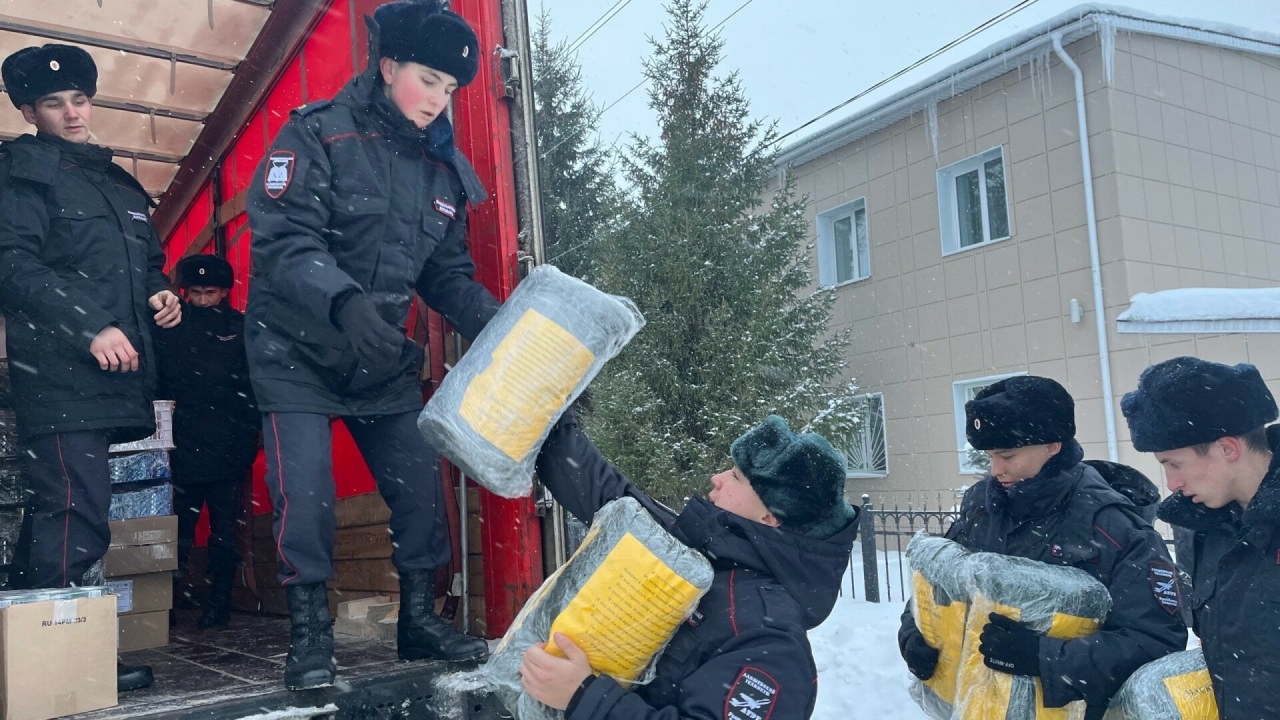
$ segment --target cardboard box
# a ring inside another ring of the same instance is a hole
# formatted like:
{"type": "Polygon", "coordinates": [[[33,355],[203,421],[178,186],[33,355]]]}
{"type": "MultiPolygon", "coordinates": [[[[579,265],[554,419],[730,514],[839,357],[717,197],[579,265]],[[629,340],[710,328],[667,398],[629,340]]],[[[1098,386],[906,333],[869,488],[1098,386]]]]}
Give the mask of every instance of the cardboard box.
{"type": "Polygon", "coordinates": [[[120,653],[166,646],[168,643],[169,631],[168,610],[131,614],[119,618],[119,638],[118,649],[120,653]]]}
{"type": "Polygon", "coordinates": [[[108,591],[117,596],[117,614],[121,616],[169,610],[173,605],[173,577],[171,572],[160,572],[133,576],[114,577],[106,581],[108,591]]]}
{"type": "Polygon", "coordinates": [[[168,515],[110,522],[111,541],[110,547],[124,547],[173,543],[178,541],[178,524],[176,515],[168,515]]]}
{"type": "Polygon", "coordinates": [[[172,571],[177,569],[177,516],[160,516],[110,522],[111,542],[104,559],[104,575],[108,578],[117,578],[172,571]]]}
{"type": "Polygon", "coordinates": [[[0,610],[0,720],[42,720],[112,707],[117,704],[116,669],[116,597],[105,596],[70,600],[55,600],[9,606],[0,610]]]}
{"type": "Polygon", "coordinates": [[[176,570],[178,565],[177,542],[154,545],[144,545],[129,547],[110,547],[104,558],[104,576],[110,578],[157,573],[176,570]]]}

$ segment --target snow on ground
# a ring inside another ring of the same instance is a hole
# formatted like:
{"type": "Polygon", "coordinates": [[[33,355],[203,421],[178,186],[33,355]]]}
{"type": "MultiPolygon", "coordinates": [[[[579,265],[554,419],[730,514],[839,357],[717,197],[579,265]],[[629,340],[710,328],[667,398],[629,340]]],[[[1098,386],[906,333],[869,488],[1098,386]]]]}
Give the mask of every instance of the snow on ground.
{"type": "MultiPolygon", "coordinates": [[[[871,603],[864,601],[861,548],[859,543],[854,546],[852,576],[847,572],[842,585],[842,594],[827,621],[809,633],[818,671],[818,696],[813,718],[817,720],[869,720],[874,719],[927,720],[909,696],[907,687],[911,677],[898,651],[896,638],[903,606],[898,588],[898,553],[889,553],[888,568],[893,586],[893,601],[871,603]],[[850,597],[851,581],[856,583],[858,600],[850,597]]],[[[885,552],[879,554],[881,597],[887,597],[885,552]]]]}

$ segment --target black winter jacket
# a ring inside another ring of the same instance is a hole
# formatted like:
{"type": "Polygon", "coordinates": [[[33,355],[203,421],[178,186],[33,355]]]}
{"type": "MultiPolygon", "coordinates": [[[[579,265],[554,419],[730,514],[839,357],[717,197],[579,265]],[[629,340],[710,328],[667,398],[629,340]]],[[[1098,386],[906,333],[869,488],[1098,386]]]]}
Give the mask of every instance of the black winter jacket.
{"type": "Polygon", "coordinates": [[[22,437],[59,432],[110,429],[114,443],[143,438],[154,432],[153,395],[156,371],[152,337],[154,314],[148,298],[170,286],[163,270],[165,258],[149,215],[150,200],[140,183],[112,161],[112,152],[104,147],[77,144],[42,135],[24,135],[0,147],[0,308],[7,316],[7,342],[18,427],[22,437]],[[122,330],[140,356],[140,371],[124,373],[103,371],[88,350],[95,335],[112,324],[122,330]]]}
{"type": "Polygon", "coordinates": [[[247,472],[256,454],[261,420],[250,383],[244,336],[244,315],[225,304],[205,309],[184,304],[182,324],[173,329],[157,329],[156,342],[159,361],[158,398],[175,400],[173,423],[175,448],[171,453],[174,485],[187,485],[208,482],[236,482],[247,472]]]}
{"type": "Polygon", "coordinates": [[[835,603],[857,531],[856,518],[831,538],[817,539],[752,522],[716,507],[704,498],[694,497],[679,515],[652,500],[603,459],[598,450],[578,428],[570,410],[555,427],[542,448],[537,463],[538,475],[568,512],[587,523],[604,504],[624,496],[638,499],[679,541],[706,554],[715,571],[713,584],[691,619],[678,629],[658,663],[656,680],[629,692],[604,675],[589,683],[567,720],[747,720],[751,718],[810,718],[816,697],[817,674],[806,632],[827,618],[835,603]]]}
{"type": "MultiPolygon", "coordinates": [[[[1100,631],[1089,637],[1071,640],[1040,638],[1040,671],[1045,707],[1058,707],[1083,699],[1088,704],[1087,719],[1102,718],[1114,693],[1140,666],[1186,647],[1187,631],[1180,614],[1181,596],[1175,570],[1162,538],[1141,516],[1129,500],[1108,485],[1093,468],[1079,461],[1083,452],[1073,442],[1039,474],[1006,490],[991,476],[966,491],[959,517],[945,536],[973,551],[997,553],[1083,569],[1109,589],[1113,607],[1100,631]]],[[[908,604],[898,638],[901,648],[917,630],[908,604]]]]}
{"type": "Polygon", "coordinates": [[[1256,720],[1260,718],[1280,718],[1280,521],[1280,424],[1266,430],[1274,458],[1267,474],[1248,508],[1242,511],[1235,505],[1216,510],[1194,503],[1179,492],[1164,501],[1159,510],[1159,518],[1194,533],[1188,558],[1179,557],[1191,571],[1194,629],[1201,642],[1222,720],[1256,720]]]}
{"type": "Polygon", "coordinates": [[[302,412],[348,415],[374,415],[416,411],[424,405],[417,379],[423,352],[406,337],[394,373],[377,376],[360,366],[351,344],[332,321],[335,304],[353,292],[367,294],[382,319],[394,327],[404,328],[414,292],[448,319],[466,338],[474,338],[498,309],[497,300],[473,278],[475,269],[465,242],[466,202],[481,202],[486,194],[468,162],[453,146],[452,127],[443,115],[424,131],[417,130],[384,96],[375,71],[352,80],[333,100],[296,109],[256,173],[247,198],[252,235],[252,275],[246,312],[250,369],[257,400],[263,412],[302,412]]]}

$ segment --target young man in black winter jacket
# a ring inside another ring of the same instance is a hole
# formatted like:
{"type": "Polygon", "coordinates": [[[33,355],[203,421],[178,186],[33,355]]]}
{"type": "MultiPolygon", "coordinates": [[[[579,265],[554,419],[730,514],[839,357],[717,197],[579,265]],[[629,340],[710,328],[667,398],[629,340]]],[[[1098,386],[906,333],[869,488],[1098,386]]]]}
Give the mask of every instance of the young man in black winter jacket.
{"type": "Polygon", "coordinates": [[[526,689],[536,700],[566,712],[568,720],[622,720],[696,718],[810,718],[816,697],[816,671],[806,632],[824,621],[834,606],[856,534],[856,512],[844,499],[845,459],[816,433],[795,434],[780,417],[772,416],[731,444],[734,467],[712,478],[710,498],[694,497],[678,515],[645,495],[606,461],[579,428],[572,410],[561,418],[543,445],[536,465],[540,478],[569,513],[586,523],[606,503],[622,497],[634,497],[680,541],[706,554],[715,571],[713,584],[691,619],[679,628],[659,661],[654,682],[627,691],[607,676],[594,676],[584,654],[562,635],[555,641],[568,657],[558,658],[537,647],[527,650],[521,670],[526,689]]]}
{"type": "Polygon", "coordinates": [[[443,315],[464,337],[475,338],[500,305],[475,278],[465,238],[467,203],[485,200],[485,192],[468,161],[455,147],[446,105],[453,92],[475,78],[482,55],[475,34],[462,17],[442,9],[438,0],[404,1],[379,6],[370,23],[370,66],[331,100],[296,109],[259,168],[248,194],[253,269],[246,315],[250,369],[256,399],[264,415],[264,440],[281,582],[286,589],[293,629],[284,680],[287,688],[301,689],[332,684],[336,674],[326,581],[333,577],[334,485],[330,460],[330,417],[343,418],[390,508],[393,556],[401,587],[397,648],[401,659],[478,660],[488,654],[484,640],[463,635],[434,613],[434,571],[451,560],[436,453],[416,427],[423,400],[418,378],[423,352],[404,333],[414,293],[443,315]]]}
{"type": "Polygon", "coordinates": [[[1142,373],[1137,389],[1123,396],[1122,406],[1136,450],[1154,453],[1164,469],[1171,495],[1159,506],[1158,517],[1191,535],[1186,552],[1178,559],[1192,574],[1191,602],[1195,633],[1200,639],[1221,720],[1253,720],[1280,717],[1280,523],[1280,426],[1266,426],[1280,416],[1275,399],[1254,365],[1231,366],[1181,356],[1153,366],[1142,373]]]}
{"type": "MultiPolygon", "coordinates": [[[[181,307],[163,272],[165,257],[150,217],[151,199],[135,178],[113,162],[113,150],[89,142],[98,68],[89,54],[79,47],[51,44],[21,49],[5,59],[0,70],[9,98],[37,132],[0,145],[0,308],[6,315],[14,409],[26,457],[24,470],[33,496],[24,533],[31,539],[23,584],[35,588],[60,588],[84,583],[85,574],[106,554],[110,539],[108,516],[111,492],[107,457],[110,444],[145,438],[155,432],[153,401],[156,377],[153,331],[181,323],[181,307]]],[[[122,691],[140,689],[151,684],[150,668],[119,666],[118,686],[122,691]]]]}
{"type": "MultiPolygon", "coordinates": [[[[981,635],[980,651],[987,666],[1003,673],[1040,678],[1045,707],[1058,707],[1084,699],[1089,720],[1101,719],[1114,693],[1140,666],[1186,647],[1187,632],[1180,616],[1181,599],[1175,571],[1162,539],[1126,497],[1109,486],[1094,468],[1082,463],[1083,451],[1075,439],[1074,401],[1063,387],[1049,378],[1021,376],[1000,381],[982,390],[966,407],[967,438],[973,447],[988,452],[992,474],[966,492],[959,517],[945,536],[973,551],[992,552],[1082,569],[1104,584],[1112,596],[1112,609],[1099,633],[1084,638],[1064,640],[1041,636],[1023,625],[993,613],[981,635]]],[[[899,634],[899,646],[911,672],[924,681],[936,670],[938,651],[927,644],[918,630],[908,604],[899,634]]]]}

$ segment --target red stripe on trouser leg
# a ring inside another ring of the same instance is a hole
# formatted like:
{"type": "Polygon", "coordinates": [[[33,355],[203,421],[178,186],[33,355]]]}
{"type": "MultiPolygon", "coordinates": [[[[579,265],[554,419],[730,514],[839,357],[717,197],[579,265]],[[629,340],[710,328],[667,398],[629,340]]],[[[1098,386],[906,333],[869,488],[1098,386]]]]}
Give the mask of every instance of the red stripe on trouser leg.
{"type": "Polygon", "coordinates": [[[276,413],[271,413],[271,421],[275,443],[276,465],[278,490],[282,501],[280,528],[277,538],[277,552],[281,560],[293,573],[293,579],[299,575],[298,570],[288,560],[283,549],[283,539],[285,532],[287,519],[288,501],[283,484],[283,465],[278,428],[276,421],[276,413]]]}

